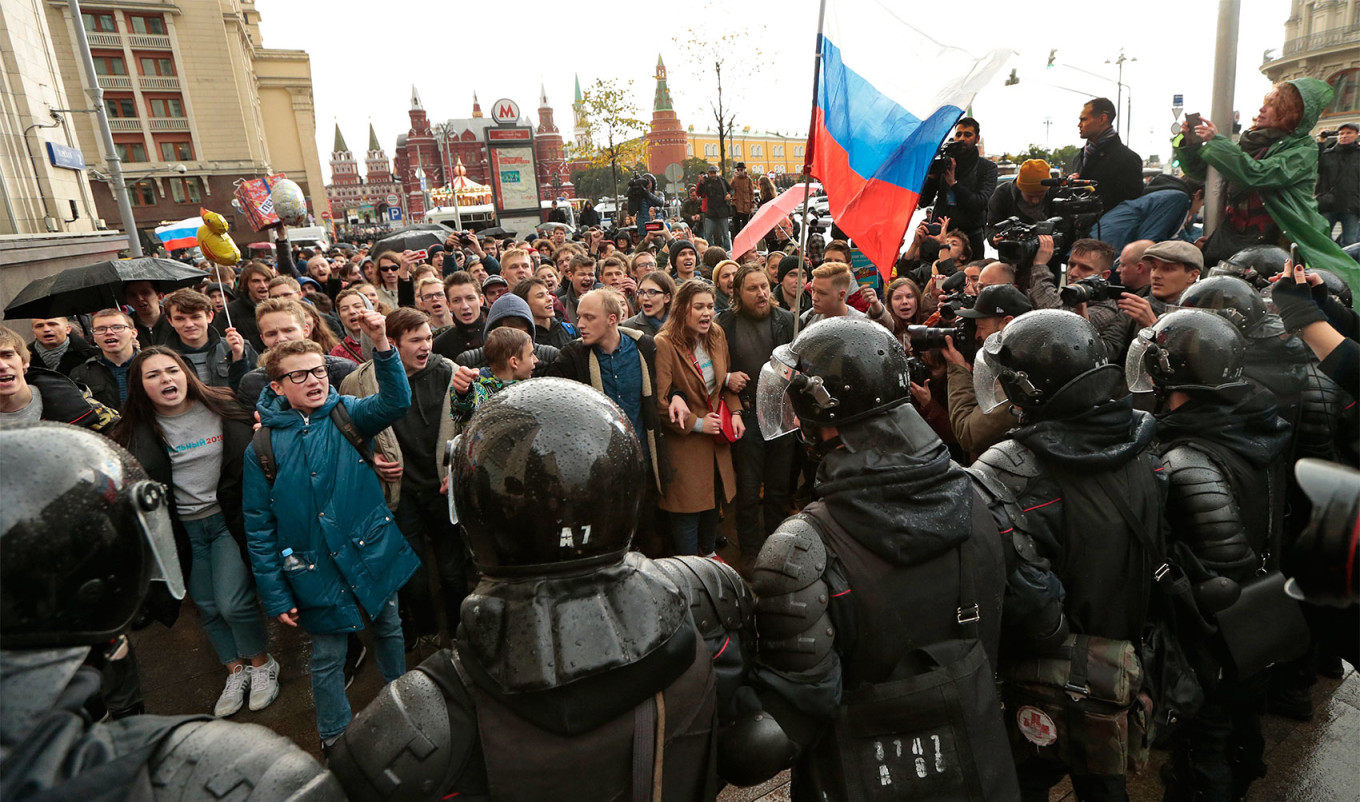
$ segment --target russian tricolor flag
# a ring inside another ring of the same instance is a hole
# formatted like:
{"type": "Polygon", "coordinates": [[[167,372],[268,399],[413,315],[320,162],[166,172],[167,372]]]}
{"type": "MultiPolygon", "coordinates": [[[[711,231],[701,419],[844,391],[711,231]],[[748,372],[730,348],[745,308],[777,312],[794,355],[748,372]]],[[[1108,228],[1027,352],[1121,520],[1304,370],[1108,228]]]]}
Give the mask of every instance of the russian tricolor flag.
{"type": "Polygon", "coordinates": [[[157,227],[154,232],[168,251],[185,249],[197,246],[197,231],[204,223],[202,217],[194,217],[157,227]]]}
{"type": "Polygon", "coordinates": [[[812,131],[809,140],[809,163],[827,192],[831,216],[887,278],[891,275],[933,156],[976,93],[1000,71],[1013,52],[1000,49],[978,59],[961,50],[939,44],[909,25],[879,0],[826,0],[820,48],[821,62],[812,131]]]}

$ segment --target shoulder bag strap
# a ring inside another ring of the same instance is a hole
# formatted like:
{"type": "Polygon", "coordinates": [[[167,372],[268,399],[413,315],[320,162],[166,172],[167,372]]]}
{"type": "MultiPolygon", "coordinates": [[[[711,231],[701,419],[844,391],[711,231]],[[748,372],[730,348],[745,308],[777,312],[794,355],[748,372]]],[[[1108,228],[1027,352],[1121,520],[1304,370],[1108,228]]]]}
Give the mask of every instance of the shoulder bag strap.
{"type": "Polygon", "coordinates": [[[359,453],[364,462],[376,472],[371,445],[362,437],[343,403],[337,402],[331,411],[330,416],[334,424],[344,437],[359,453]]]}
{"type": "Polygon", "coordinates": [[[277,476],[277,466],[272,448],[271,429],[267,426],[262,426],[252,434],[252,441],[258,463],[268,483],[272,486],[277,476]]]}

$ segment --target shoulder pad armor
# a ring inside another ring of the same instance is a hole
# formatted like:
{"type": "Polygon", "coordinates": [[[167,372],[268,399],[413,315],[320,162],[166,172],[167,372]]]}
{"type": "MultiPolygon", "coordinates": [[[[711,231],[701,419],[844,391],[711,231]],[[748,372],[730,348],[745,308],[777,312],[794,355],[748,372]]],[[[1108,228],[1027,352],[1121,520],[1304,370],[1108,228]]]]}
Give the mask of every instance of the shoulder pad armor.
{"type": "Polygon", "coordinates": [[[1014,482],[1009,477],[1026,479],[1038,476],[1042,473],[1042,467],[1030,449],[1014,439],[1007,439],[993,446],[979,456],[973,467],[984,466],[1010,486],[1023,485],[1023,482],[1014,482]]]}
{"type": "Polygon", "coordinates": [[[815,521],[809,516],[800,513],[785,520],[767,539],[758,556],[752,571],[752,586],[758,597],[773,596],[802,589],[820,579],[827,567],[827,553],[815,521]]]}
{"type": "Polygon", "coordinates": [[[179,802],[215,802],[228,796],[243,801],[326,802],[344,798],[344,792],[336,777],[290,740],[262,726],[211,720],[184,724],[178,727],[160,744],[148,766],[155,799],[179,802]]]}
{"type": "Polygon", "coordinates": [[[754,632],[755,599],[742,577],[730,566],[712,559],[695,556],[681,556],[650,561],[651,565],[662,570],[688,599],[693,620],[701,636],[707,639],[719,632],[740,630],[754,632]]]}
{"type": "MultiPolygon", "coordinates": [[[[447,780],[457,778],[477,736],[476,720],[456,722],[459,743],[454,743],[455,726],[451,726],[448,700],[439,685],[422,670],[409,672],[383,688],[372,702],[355,716],[350,726],[335,744],[328,763],[352,802],[367,800],[422,800],[436,797],[447,780]]],[[[430,659],[447,658],[447,651],[443,650],[430,659]]]]}

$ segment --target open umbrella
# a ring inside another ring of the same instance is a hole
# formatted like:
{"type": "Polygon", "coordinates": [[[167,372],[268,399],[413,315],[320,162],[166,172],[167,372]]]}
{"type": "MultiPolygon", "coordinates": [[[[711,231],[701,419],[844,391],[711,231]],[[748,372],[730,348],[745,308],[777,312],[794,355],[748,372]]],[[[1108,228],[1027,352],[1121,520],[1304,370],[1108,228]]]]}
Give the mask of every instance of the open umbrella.
{"type": "Polygon", "coordinates": [[[550,221],[548,222],[542,223],[535,227],[538,229],[547,229],[562,228],[568,230],[569,232],[573,230],[571,226],[567,224],[559,222],[550,221]]]}
{"type": "Polygon", "coordinates": [[[447,233],[448,229],[440,224],[434,223],[416,223],[400,227],[390,232],[388,236],[415,232],[426,231],[440,233],[447,233]]]}
{"type": "Polygon", "coordinates": [[[479,230],[476,233],[480,236],[503,237],[512,237],[516,236],[516,232],[509,231],[499,226],[495,226],[479,230]]]}
{"type": "Polygon", "coordinates": [[[411,231],[389,235],[377,241],[370,252],[374,259],[386,252],[396,252],[400,253],[407,250],[424,250],[434,245],[443,243],[444,237],[433,231],[411,231]]]}
{"type": "Polygon", "coordinates": [[[111,260],[65,270],[30,282],[5,308],[6,318],[44,318],[92,312],[121,303],[123,287],[129,282],[150,280],[159,292],[168,292],[196,284],[209,277],[208,273],[176,261],[153,257],[142,257],[128,260],[111,260]]]}

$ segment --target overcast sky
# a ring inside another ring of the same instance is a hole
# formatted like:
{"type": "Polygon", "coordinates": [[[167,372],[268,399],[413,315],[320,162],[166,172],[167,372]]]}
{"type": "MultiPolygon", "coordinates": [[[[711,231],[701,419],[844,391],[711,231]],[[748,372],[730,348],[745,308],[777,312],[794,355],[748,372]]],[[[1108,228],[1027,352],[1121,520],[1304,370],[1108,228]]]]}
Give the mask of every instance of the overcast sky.
{"type": "MultiPolygon", "coordinates": [[[[265,46],[306,50],[310,55],[316,107],[317,145],[326,176],[336,121],[361,162],[370,120],[390,158],[398,135],[407,131],[411,84],[417,87],[432,123],[470,116],[474,91],[488,114],[493,100],[510,97],[537,123],[538,89],[543,84],[565,140],[570,141],[574,74],[585,89],[597,78],[631,79],[640,118],[650,119],[657,54],[665,58],[674,105],[683,125],[714,128],[708,99],[715,94],[712,69],[703,72],[688,58],[691,27],[705,39],[740,33],[737,67],[726,72],[725,92],[739,105],[736,126],[806,135],[810,110],[818,0],[624,5],[597,5],[529,0],[435,3],[418,0],[330,0],[321,4],[281,0],[257,0],[265,46]]],[[[1172,95],[1184,94],[1186,109],[1209,116],[1217,9],[1211,0],[1142,0],[1130,3],[976,0],[969,3],[899,3],[905,9],[931,9],[912,23],[940,42],[981,54],[993,48],[1012,48],[1020,85],[1004,87],[1005,73],[978,95],[973,106],[989,153],[1023,150],[1030,142],[1050,147],[1079,143],[1077,119],[1085,94],[1117,98],[1116,67],[1105,62],[1125,52],[1124,82],[1132,94],[1132,147],[1144,156],[1156,152],[1169,159],[1172,95]],[[1044,68],[1051,48],[1058,49],[1055,69],[1044,68]]],[[[1281,50],[1290,0],[1249,0],[1242,4],[1235,105],[1248,124],[1270,84],[1259,71],[1266,49],[1281,50]]],[[[910,54],[884,53],[913,70],[910,54]]]]}

